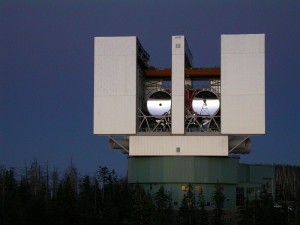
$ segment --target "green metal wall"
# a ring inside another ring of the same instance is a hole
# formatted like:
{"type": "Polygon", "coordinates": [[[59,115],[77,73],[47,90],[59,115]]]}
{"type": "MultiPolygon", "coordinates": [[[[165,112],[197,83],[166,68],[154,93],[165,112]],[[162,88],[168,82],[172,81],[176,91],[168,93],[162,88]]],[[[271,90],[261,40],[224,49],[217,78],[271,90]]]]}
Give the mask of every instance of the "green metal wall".
{"type": "Polygon", "coordinates": [[[239,187],[243,187],[245,188],[245,195],[249,199],[253,199],[257,196],[259,196],[259,193],[263,185],[265,185],[267,189],[270,193],[272,193],[274,200],[275,198],[275,166],[269,165],[258,165],[240,164],[239,167],[239,187]],[[257,191],[248,195],[246,192],[247,187],[248,188],[253,188],[257,191]]]}
{"type": "Polygon", "coordinates": [[[192,157],[174,156],[172,157],[135,157],[129,158],[128,175],[128,179],[129,183],[216,183],[217,179],[221,183],[237,184],[239,179],[238,172],[238,159],[225,157],[192,157]]]}
{"type": "Polygon", "coordinates": [[[215,185],[217,181],[221,184],[224,189],[223,192],[226,198],[224,204],[224,208],[232,208],[236,207],[236,187],[244,188],[245,196],[250,197],[247,193],[247,189],[251,188],[256,191],[251,195],[259,194],[260,187],[264,184],[268,184],[270,192],[275,196],[274,184],[275,174],[275,168],[272,166],[239,164],[239,158],[221,157],[211,157],[167,156],[151,157],[131,157],[128,161],[128,182],[130,183],[143,185],[146,191],[153,195],[157,192],[161,185],[172,194],[173,203],[175,209],[180,207],[183,196],[186,192],[181,188],[191,183],[194,187],[196,199],[199,192],[199,187],[203,188],[206,201],[208,204],[207,208],[214,208],[214,204],[212,197],[215,190],[215,185]]]}
{"type": "Polygon", "coordinates": [[[180,207],[182,198],[185,193],[181,188],[191,183],[194,187],[196,199],[199,192],[199,188],[202,187],[203,189],[206,201],[210,207],[215,207],[212,198],[215,188],[215,183],[218,181],[224,188],[224,193],[226,197],[224,207],[230,208],[235,206],[235,187],[238,185],[239,179],[238,169],[239,165],[239,160],[235,158],[223,157],[181,157],[174,156],[172,157],[135,157],[129,158],[128,177],[129,183],[138,183],[143,185],[146,191],[152,194],[158,191],[161,185],[164,185],[165,190],[171,192],[174,205],[175,208],[180,207]]]}

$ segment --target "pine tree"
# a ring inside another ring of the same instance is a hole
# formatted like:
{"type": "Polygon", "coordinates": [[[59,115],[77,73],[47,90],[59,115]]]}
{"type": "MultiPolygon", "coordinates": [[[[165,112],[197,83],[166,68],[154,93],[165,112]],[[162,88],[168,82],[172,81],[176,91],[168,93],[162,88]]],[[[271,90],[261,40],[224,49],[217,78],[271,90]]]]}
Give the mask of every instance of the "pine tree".
{"type": "Polygon", "coordinates": [[[0,222],[4,225],[12,225],[17,224],[21,221],[18,221],[19,215],[18,206],[19,202],[16,194],[17,192],[17,183],[15,175],[15,171],[14,168],[10,168],[9,170],[5,169],[1,172],[3,172],[2,176],[2,197],[1,218],[0,222]]]}
{"type": "Polygon", "coordinates": [[[273,199],[271,193],[268,192],[268,186],[264,185],[263,184],[259,197],[259,208],[258,215],[257,220],[258,218],[258,224],[265,223],[263,224],[268,224],[272,225],[277,223],[276,222],[274,219],[276,214],[275,210],[273,206],[273,199]]]}
{"type": "Polygon", "coordinates": [[[77,170],[74,165],[73,163],[72,163],[65,173],[64,178],[60,183],[57,192],[57,196],[53,204],[54,215],[56,215],[54,224],[60,224],[69,225],[74,224],[78,222],[78,210],[77,193],[78,189],[77,184],[78,183],[77,170]]]}
{"type": "Polygon", "coordinates": [[[155,192],[154,199],[156,210],[156,217],[155,215],[156,220],[156,224],[161,225],[167,225],[171,223],[172,219],[172,201],[171,194],[165,191],[163,184],[156,193],[155,192]]]}
{"type": "Polygon", "coordinates": [[[201,188],[198,195],[198,200],[199,214],[198,212],[199,223],[197,224],[202,225],[207,225],[208,223],[208,214],[206,210],[205,209],[205,197],[203,192],[203,188],[201,188]]]}
{"type": "Polygon", "coordinates": [[[129,224],[140,225],[150,225],[154,224],[153,219],[154,209],[155,207],[153,203],[152,198],[149,194],[147,194],[141,185],[137,184],[134,188],[132,195],[132,209],[131,216],[129,224]]]}
{"type": "Polygon", "coordinates": [[[109,170],[105,165],[104,167],[100,166],[99,165],[98,175],[97,173],[97,178],[99,182],[101,188],[102,198],[103,199],[105,198],[105,194],[107,186],[109,179],[110,174],[109,170]]]}
{"type": "Polygon", "coordinates": [[[214,214],[214,224],[217,225],[221,225],[224,223],[223,220],[224,215],[223,206],[225,198],[224,194],[223,193],[223,188],[220,184],[218,180],[215,186],[215,191],[213,195],[213,202],[214,200],[216,207],[215,205],[214,214]]]}
{"type": "Polygon", "coordinates": [[[94,202],[92,188],[90,181],[90,177],[88,176],[84,176],[80,183],[79,187],[78,204],[78,210],[80,217],[80,224],[93,224],[93,212],[94,202]]]}
{"type": "Polygon", "coordinates": [[[116,206],[118,209],[118,217],[119,223],[117,224],[126,224],[126,222],[130,216],[131,210],[131,202],[128,183],[126,178],[122,178],[124,179],[118,179],[115,185],[114,197],[114,201],[116,206]]]}
{"type": "Polygon", "coordinates": [[[190,225],[195,224],[195,197],[194,193],[193,186],[192,184],[188,184],[186,193],[184,194],[181,205],[180,209],[182,217],[183,217],[186,224],[190,225]]]}

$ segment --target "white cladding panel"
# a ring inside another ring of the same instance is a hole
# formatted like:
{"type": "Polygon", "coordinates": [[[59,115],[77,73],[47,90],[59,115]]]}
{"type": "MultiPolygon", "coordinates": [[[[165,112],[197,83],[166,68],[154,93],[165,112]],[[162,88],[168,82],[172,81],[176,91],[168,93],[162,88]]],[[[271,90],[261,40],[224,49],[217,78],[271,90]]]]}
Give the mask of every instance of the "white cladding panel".
{"type": "Polygon", "coordinates": [[[137,80],[136,50],[137,41],[136,37],[97,37],[95,40],[94,77],[94,134],[98,134],[102,135],[109,134],[136,134],[136,86],[137,80]]]}
{"type": "Polygon", "coordinates": [[[157,155],[164,156],[228,156],[228,136],[129,136],[129,156],[139,156],[146,155],[153,156],[157,155]]]}
{"type": "Polygon", "coordinates": [[[221,124],[221,134],[265,134],[265,43],[265,34],[250,34],[248,35],[222,35],[221,38],[221,124]]]}
{"type": "Polygon", "coordinates": [[[184,134],[184,80],[185,58],[185,40],[184,36],[173,36],[172,39],[172,77],[171,75],[172,83],[172,134],[184,134]]]}
{"type": "Polygon", "coordinates": [[[95,56],[95,74],[94,81],[95,85],[94,94],[96,96],[134,96],[136,92],[136,55],[130,55],[126,56],[95,56]]]}

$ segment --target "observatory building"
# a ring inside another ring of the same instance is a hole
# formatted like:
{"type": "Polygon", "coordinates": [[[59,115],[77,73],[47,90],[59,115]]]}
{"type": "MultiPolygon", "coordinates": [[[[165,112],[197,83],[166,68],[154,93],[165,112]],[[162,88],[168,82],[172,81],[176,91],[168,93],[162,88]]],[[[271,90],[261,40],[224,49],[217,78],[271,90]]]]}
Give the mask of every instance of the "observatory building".
{"type": "Polygon", "coordinates": [[[251,149],[250,135],[265,135],[265,34],[246,34],[244,35],[221,35],[221,68],[197,68],[193,66],[193,56],[184,36],[172,36],[172,68],[156,68],[149,63],[150,57],[141,44],[137,37],[95,37],[94,68],[94,134],[109,137],[109,144],[112,149],[120,149],[123,153],[128,154],[128,182],[142,184],[147,191],[154,193],[163,184],[166,190],[171,191],[175,207],[179,205],[188,184],[193,184],[196,191],[203,188],[208,207],[213,204],[210,199],[216,182],[220,182],[224,189],[224,193],[227,198],[224,207],[233,207],[240,204],[245,195],[253,195],[263,183],[268,183],[273,194],[274,167],[247,165],[239,164],[239,154],[249,154],[251,149]]]}

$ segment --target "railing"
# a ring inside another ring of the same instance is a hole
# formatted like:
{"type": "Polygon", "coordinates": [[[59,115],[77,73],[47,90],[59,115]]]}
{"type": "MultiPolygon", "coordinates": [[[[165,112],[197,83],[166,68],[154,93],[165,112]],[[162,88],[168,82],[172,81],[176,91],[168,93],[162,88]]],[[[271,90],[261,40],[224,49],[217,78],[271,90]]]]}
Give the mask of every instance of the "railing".
{"type": "MultiPolygon", "coordinates": [[[[220,132],[220,116],[200,116],[192,113],[186,109],[185,124],[185,132],[203,132],[207,133],[216,132],[220,132]]],[[[138,129],[137,128],[138,132],[171,132],[171,116],[170,111],[165,114],[159,118],[152,116],[147,115],[139,109],[140,113],[138,117],[138,121],[140,121],[138,129]]]]}

